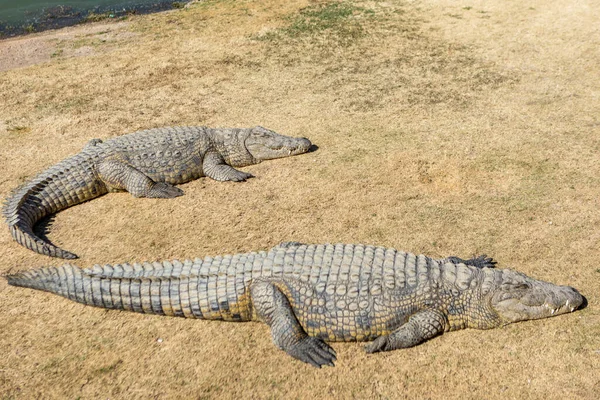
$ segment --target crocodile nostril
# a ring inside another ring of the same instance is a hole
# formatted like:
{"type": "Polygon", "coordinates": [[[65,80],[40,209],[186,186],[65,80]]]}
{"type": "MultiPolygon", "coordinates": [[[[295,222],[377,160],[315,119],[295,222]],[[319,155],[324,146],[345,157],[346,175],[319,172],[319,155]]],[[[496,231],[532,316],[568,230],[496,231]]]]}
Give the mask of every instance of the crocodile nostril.
{"type": "Polygon", "coordinates": [[[301,142],[300,146],[303,148],[309,148],[312,144],[310,140],[306,138],[301,138],[300,142],[301,142]]]}

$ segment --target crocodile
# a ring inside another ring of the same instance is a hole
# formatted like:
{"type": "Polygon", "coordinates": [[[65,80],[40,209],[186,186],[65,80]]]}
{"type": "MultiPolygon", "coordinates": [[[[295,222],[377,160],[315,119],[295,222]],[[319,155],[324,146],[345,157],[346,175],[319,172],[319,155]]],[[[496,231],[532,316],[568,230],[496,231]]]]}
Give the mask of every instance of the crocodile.
{"type": "Polygon", "coordinates": [[[534,279],[513,270],[495,268],[495,261],[484,255],[465,260],[458,257],[437,259],[376,246],[344,244],[324,244],[310,245],[288,241],[269,250],[191,260],[97,265],[84,269],[68,264],[58,267],[48,267],[7,275],[8,284],[51,292],[87,305],[151,314],[226,321],[259,321],[270,325],[273,343],[293,357],[316,367],[335,365],[336,353],[327,342],[342,341],[370,341],[365,348],[368,354],[415,346],[442,333],[466,328],[489,329],[519,321],[543,318],[571,312],[584,306],[585,298],[570,286],[560,286],[534,279]]]}
{"type": "Polygon", "coordinates": [[[218,181],[244,181],[253,175],[234,168],[256,164],[262,161],[306,153],[312,145],[308,139],[284,136],[266,128],[258,127],[241,129],[196,127],[169,127],[144,130],[106,140],[94,139],[88,142],[81,152],[62,161],[39,174],[15,190],[5,201],[3,212],[13,238],[20,244],[31,250],[44,255],[72,260],[78,256],[55,246],[34,233],[34,225],[44,217],[110,192],[127,191],[135,197],[172,198],[183,194],[182,190],[173,186],[205,176],[218,181]]]}

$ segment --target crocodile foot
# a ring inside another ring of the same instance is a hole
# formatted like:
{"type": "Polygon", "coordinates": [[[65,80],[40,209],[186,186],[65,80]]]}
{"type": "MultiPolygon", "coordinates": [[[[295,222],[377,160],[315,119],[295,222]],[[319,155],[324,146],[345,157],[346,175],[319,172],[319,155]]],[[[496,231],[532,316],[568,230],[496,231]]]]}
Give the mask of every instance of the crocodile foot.
{"type": "Polygon", "coordinates": [[[235,173],[232,173],[230,177],[230,180],[236,182],[245,181],[250,178],[254,177],[252,174],[241,171],[237,171],[236,169],[235,173]]]}
{"type": "Polygon", "coordinates": [[[287,350],[288,354],[299,360],[310,364],[318,368],[324,365],[334,366],[334,361],[336,361],[336,354],[335,350],[321,339],[307,336],[305,337],[293,346],[287,350]]]}
{"type": "Polygon", "coordinates": [[[467,260],[454,256],[449,257],[444,260],[454,263],[462,263],[479,268],[493,268],[496,266],[497,262],[492,259],[494,258],[489,257],[485,254],[478,256],[467,260]]]}
{"type": "Polygon", "coordinates": [[[184,191],[174,186],[167,183],[162,182],[158,182],[150,189],[147,197],[154,198],[172,198],[184,195],[184,191]]]}
{"type": "Polygon", "coordinates": [[[379,336],[373,341],[365,345],[364,348],[367,353],[373,353],[387,351],[388,337],[386,336],[379,336]]]}

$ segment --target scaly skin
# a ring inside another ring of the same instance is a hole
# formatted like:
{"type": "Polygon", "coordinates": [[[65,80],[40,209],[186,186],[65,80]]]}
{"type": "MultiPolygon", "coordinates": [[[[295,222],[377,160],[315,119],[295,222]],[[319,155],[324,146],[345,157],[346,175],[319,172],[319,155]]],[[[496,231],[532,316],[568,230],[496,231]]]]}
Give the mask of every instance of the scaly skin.
{"type": "Polygon", "coordinates": [[[48,291],[81,303],[99,307],[163,315],[226,321],[262,321],[270,326],[274,343],[293,357],[315,366],[332,365],[337,356],[326,341],[373,341],[365,347],[369,353],[413,346],[444,332],[467,328],[488,329],[523,320],[542,318],[573,311],[584,303],[584,299],[575,289],[535,280],[512,270],[493,268],[494,262],[484,256],[466,260],[455,257],[439,260],[380,247],[357,245],[307,245],[291,242],[282,244],[268,251],[205,258],[192,261],[94,266],[90,269],[82,269],[69,264],[14,274],[6,277],[9,284],[48,291]]]}
{"type": "Polygon", "coordinates": [[[4,205],[3,213],[13,237],[18,243],[38,253],[54,257],[73,259],[76,255],[61,249],[36,236],[33,231],[34,225],[45,216],[113,191],[127,191],[136,197],[170,198],[182,195],[183,191],[173,186],[204,176],[220,181],[243,181],[253,176],[234,168],[256,164],[269,159],[280,158],[303,153],[309,150],[311,143],[308,139],[287,137],[261,127],[242,129],[215,129],[203,127],[172,127],[141,131],[104,141],[97,139],[91,140],[81,152],[59,163],[38,175],[13,192],[4,205]]]}

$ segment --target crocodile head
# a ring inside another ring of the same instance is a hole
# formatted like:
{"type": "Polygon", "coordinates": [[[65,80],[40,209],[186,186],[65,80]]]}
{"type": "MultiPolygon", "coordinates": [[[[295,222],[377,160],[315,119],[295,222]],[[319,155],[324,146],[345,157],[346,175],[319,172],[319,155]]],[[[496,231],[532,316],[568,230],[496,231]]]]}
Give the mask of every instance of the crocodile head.
{"type": "Polygon", "coordinates": [[[585,305],[585,298],[575,289],[569,286],[559,286],[547,282],[536,280],[518,272],[509,270],[502,270],[502,281],[495,290],[492,290],[490,299],[492,308],[498,315],[501,321],[505,324],[519,321],[544,318],[572,312],[585,305]]]}
{"type": "Polygon", "coordinates": [[[258,126],[251,129],[244,142],[246,149],[254,159],[256,163],[267,160],[285,157],[304,153],[308,151],[312,144],[307,138],[297,138],[281,135],[275,132],[265,128],[258,126]]]}

